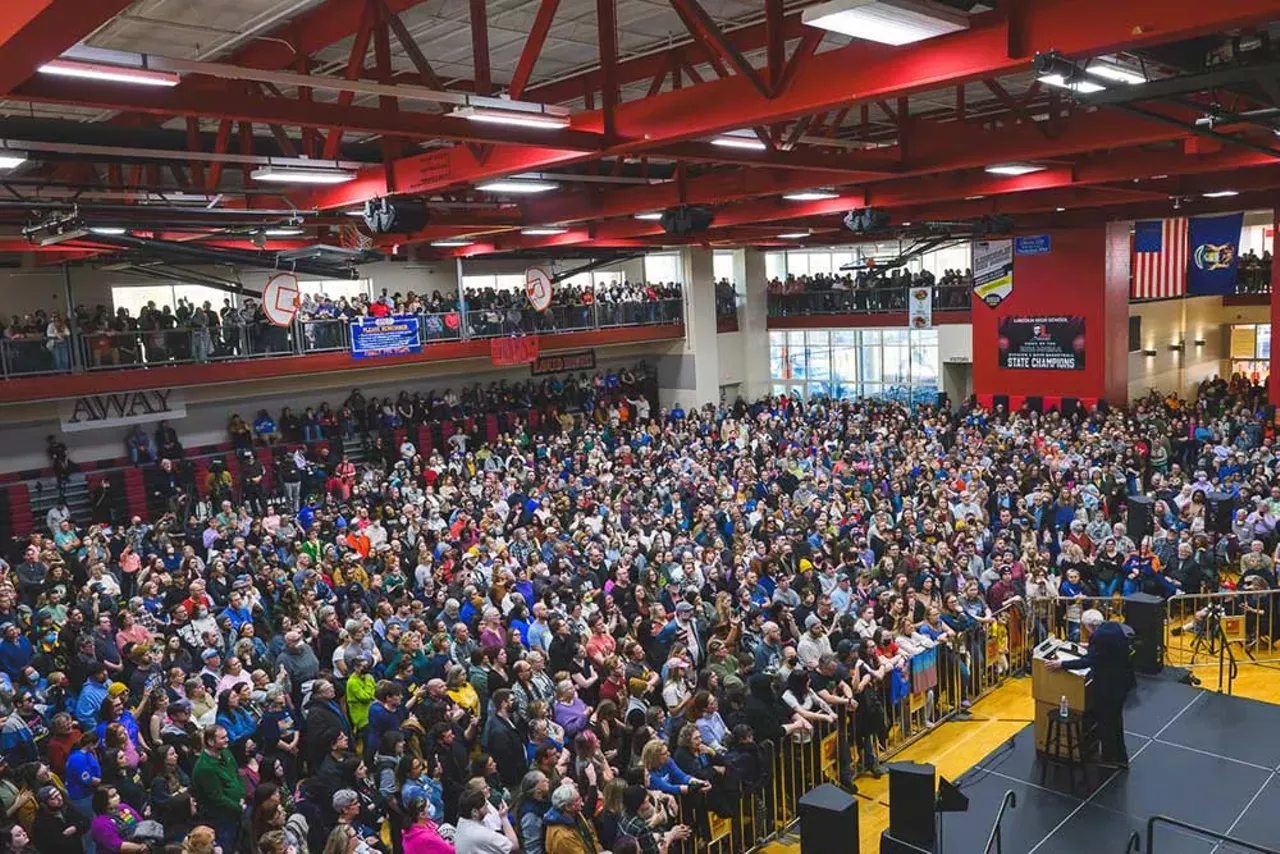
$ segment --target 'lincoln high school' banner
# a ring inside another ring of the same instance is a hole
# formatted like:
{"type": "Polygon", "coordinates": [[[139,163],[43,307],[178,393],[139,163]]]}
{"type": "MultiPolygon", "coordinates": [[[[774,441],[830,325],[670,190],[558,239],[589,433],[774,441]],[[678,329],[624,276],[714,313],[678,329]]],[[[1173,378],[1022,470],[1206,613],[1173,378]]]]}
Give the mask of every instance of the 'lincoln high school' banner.
{"type": "Polygon", "coordinates": [[[975,241],[972,246],[974,293],[989,306],[993,308],[997,306],[1011,294],[1014,286],[1013,271],[1013,240],[975,241]]]}
{"type": "Polygon", "coordinates": [[[1009,369],[1058,370],[1083,370],[1085,363],[1085,337],[1084,318],[1079,316],[1009,316],[999,321],[999,367],[1009,369]]]}

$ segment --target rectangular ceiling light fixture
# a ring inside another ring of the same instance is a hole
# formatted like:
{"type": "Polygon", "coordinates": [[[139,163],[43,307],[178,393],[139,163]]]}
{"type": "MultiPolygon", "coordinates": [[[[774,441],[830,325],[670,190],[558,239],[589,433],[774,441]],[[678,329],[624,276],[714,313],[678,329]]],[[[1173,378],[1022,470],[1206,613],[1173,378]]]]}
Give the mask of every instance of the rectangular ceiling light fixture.
{"type": "Polygon", "coordinates": [[[350,171],[320,166],[280,165],[269,165],[253,171],[250,176],[255,181],[274,183],[314,184],[327,185],[346,183],[355,179],[356,175],[350,171]]]}
{"type": "Polygon", "coordinates": [[[634,214],[633,218],[636,220],[645,221],[659,221],[662,219],[663,213],[658,211],[634,214]]]}
{"type": "Polygon", "coordinates": [[[567,233],[569,229],[561,227],[530,227],[521,230],[521,234],[527,236],[548,236],[561,235],[567,233]]]}
{"type": "Polygon", "coordinates": [[[1007,163],[1003,164],[997,164],[986,167],[985,171],[989,174],[1003,176],[1020,176],[1037,172],[1044,171],[1047,167],[1040,165],[1028,163],[1007,163]]]}
{"type": "Polygon", "coordinates": [[[431,247],[446,248],[455,248],[468,246],[472,245],[472,241],[463,239],[444,239],[440,240],[430,242],[431,247]]]}
{"type": "Polygon", "coordinates": [[[562,129],[570,126],[570,117],[566,115],[559,115],[538,111],[507,110],[485,107],[466,106],[455,109],[448,114],[453,117],[462,118],[481,123],[542,129],[562,129]]]}
{"type": "Polygon", "coordinates": [[[735,136],[721,136],[712,140],[713,145],[725,148],[730,148],[750,150],[764,150],[768,147],[759,139],[735,136]]]}
{"type": "Polygon", "coordinates": [[[156,70],[138,67],[120,66],[107,64],[64,59],[54,59],[37,69],[43,74],[71,77],[101,81],[160,87],[175,87],[181,80],[180,75],[174,72],[156,70]]]}
{"type": "Polygon", "coordinates": [[[1223,190],[1221,191],[1215,191],[1202,194],[1204,198],[1220,198],[1233,197],[1239,195],[1238,191],[1232,190],[1223,190]]]}
{"type": "Polygon", "coordinates": [[[1114,63],[1102,61],[1096,61],[1087,65],[1086,72],[1090,75],[1123,84],[1136,85],[1147,82],[1145,77],[1140,73],[1114,63]]]}
{"type": "Polygon", "coordinates": [[[517,194],[535,194],[555,190],[560,185],[550,182],[513,179],[505,179],[503,180],[496,180],[476,185],[477,190],[496,193],[517,194]]]}
{"type": "Polygon", "coordinates": [[[785,194],[781,197],[785,200],[802,202],[829,200],[838,198],[839,194],[830,190],[811,190],[785,194]]]}
{"type": "Polygon", "coordinates": [[[968,17],[954,9],[928,0],[833,0],[805,9],[802,15],[803,24],[857,38],[893,46],[906,45],[965,30],[969,27],[968,17]]]}
{"type": "Polygon", "coordinates": [[[777,235],[777,239],[790,240],[803,239],[811,236],[809,232],[791,232],[787,233],[784,233],[777,235]]]}
{"type": "Polygon", "coordinates": [[[0,150],[0,169],[11,169],[19,166],[26,162],[27,157],[24,153],[10,150],[0,150]]]}
{"type": "Polygon", "coordinates": [[[301,236],[304,232],[303,228],[292,227],[279,227],[275,228],[269,228],[264,230],[264,235],[268,237],[280,237],[301,236]]]}
{"type": "Polygon", "coordinates": [[[1102,91],[1106,88],[1099,84],[1086,80],[1075,80],[1068,82],[1062,74],[1055,73],[1038,76],[1038,81],[1045,84],[1059,88],[1064,88],[1080,94],[1090,94],[1102,91]]]}

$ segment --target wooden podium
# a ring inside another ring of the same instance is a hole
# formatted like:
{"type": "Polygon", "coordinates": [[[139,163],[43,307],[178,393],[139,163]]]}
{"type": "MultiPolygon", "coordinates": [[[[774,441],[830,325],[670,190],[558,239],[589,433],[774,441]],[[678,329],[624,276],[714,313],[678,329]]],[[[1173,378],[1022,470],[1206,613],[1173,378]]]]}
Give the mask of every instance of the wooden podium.
{"type": "MultiPolygon", "coordinates": [[[[1045,752],[1049,714],[1057,712],[1062,697],[1066,697],[1069,709],[1083,716],[1091,709],[1091,678],[1088,670],[1072,671],[1064,670],[1052,671],[1047,668],[1046,663],[1053,660],[1070,660],[1082,657],[1085,653],[1084,647],[1064,640],[1049,638],[1033,649],[1032,672],[1032,687],[1035,704],[1035,740],[1037,752],[1045,752]]],[[[1086,745],[1091,744],[1093,740],[1086,738],[1086,745]]]]}

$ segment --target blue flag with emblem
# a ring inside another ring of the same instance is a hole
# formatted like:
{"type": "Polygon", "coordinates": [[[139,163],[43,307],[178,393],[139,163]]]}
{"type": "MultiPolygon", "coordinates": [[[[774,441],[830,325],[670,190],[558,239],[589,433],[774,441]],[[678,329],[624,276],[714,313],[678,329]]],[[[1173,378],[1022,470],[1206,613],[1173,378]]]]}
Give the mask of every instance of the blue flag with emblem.
{"type": "Polygon", "coordinates": [[[1189,251],[1187,283],[1186,291],[1189,296],[1233,294],[1237,276],[1240,240],[1243,222],[1243,212],[1224,216],[1191,218],[1189,226],[1189,251]]]}

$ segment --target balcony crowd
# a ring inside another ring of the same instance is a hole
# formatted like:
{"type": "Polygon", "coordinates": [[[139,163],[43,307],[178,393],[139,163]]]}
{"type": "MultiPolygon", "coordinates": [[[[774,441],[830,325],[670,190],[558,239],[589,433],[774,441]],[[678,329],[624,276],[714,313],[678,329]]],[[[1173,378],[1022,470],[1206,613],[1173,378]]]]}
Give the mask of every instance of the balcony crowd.
{"type": "Polygon", "coordinates": [[[913,273],[899,268],[887,272],[864,270],[853,273],[789,275],[784,279],[775,278],[768,283],[769,315],[774,316],[813,314],[836,314],[906,312],[908,304],[908,293],[912,288],[930,288],[933,311],[967,309],[970,305],[973,279],[971,271],[946,270],[940,278],[927,271],[913,273]]]}

